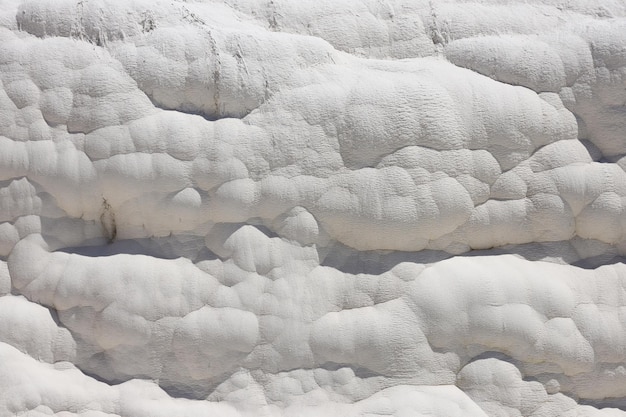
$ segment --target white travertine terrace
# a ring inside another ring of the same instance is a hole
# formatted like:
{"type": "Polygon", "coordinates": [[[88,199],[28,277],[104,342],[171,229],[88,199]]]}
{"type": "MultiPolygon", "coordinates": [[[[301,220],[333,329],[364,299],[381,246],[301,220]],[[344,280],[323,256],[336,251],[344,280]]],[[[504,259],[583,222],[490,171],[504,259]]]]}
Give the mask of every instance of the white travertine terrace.
{"type": "Polygon", "coordinates": [[[0,416],[228,416],[626,416],[626,266],[621,261],[626,254],[626,3],[620,0],[592,1],[285,0],[0,0],[0,416]]]}

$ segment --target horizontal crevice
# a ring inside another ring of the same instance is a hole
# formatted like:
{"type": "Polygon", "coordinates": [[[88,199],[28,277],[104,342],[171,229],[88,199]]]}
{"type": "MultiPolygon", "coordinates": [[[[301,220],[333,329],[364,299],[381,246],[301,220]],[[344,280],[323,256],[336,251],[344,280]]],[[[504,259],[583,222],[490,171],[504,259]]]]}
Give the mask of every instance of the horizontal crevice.
{"type": "Polygon", "coordinates": [[[210,113],[204,112],[192,105],[184,104],[184,103],[176,107],[169,107],[157,101],[148,93],[139,86],[139,87],[149,99],[154,107],[166,111],[173,111],[189,115],[201,117],[207,121],[213,122],[224,119],[243,119],[255,109],[247,109],[246,112],[239,115],[228,113],[223,114],[219,111],[210,113]]]}
{"type": "MultiPolygon", "coordinates": [[[[482,249],[473,249],[461,254],[454,254],[441,250],[431,250],[427,249],[415,252],[391,251],[360,251],[337,242],[325,248],[319,248],[320,260],[320,265],[334,268],[344,273],[380,275],[392,269],[397,265],[404,262],[408,262],[420,264],[431,264],[455,257],[476,257],[506,255],[516,255],[528,261],[542,261],[574,266],[585,269],[595,269],[602,266],[626,262],[626,257],[620,255],[615,251],[587,257],[581,257],[576,254],[572,241],[558,241],[554,242],[534,242],[522,244],[500,246],[482,249]]],[[[584,243],[585,239],[575,238],[584,243]]]]}
{"type": "Polygon", "coordinates": [[[204,237],[190,235],[190,236],[178,235],[175,237],[159,237],[117,240],[107,244],[103,244],[102,239],[98,239],[98,244],[63,248],[57,251],[61,252],[91,257],[103,257],[123,254],[134,255],[144,255],[162,259],[176,259],[182,256],[186,257],[194,262],[205,260],[217,259],[217,256],[207,248],[204,243],[204,237]]]}
{"type": "Polygon", "coordinates": [[[599,399],[586,399],[582,398],[577,402],[581,405],[591,406],[598,409],[607,408],[615,408],[626,412],[626,396],[621,398],[606,398],[598,400],[599,399]]]}

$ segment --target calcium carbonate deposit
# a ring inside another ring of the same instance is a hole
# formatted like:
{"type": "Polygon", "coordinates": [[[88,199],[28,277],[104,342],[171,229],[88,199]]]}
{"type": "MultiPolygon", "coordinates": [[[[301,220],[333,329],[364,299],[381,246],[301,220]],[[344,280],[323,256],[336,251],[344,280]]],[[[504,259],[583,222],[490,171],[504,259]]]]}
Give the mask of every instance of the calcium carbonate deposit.
{"type": "Polygon", "coordinates": [[[626,416],[626,266],[621,262],[626,254],[626,2],[615,0],[0,0],[0,416],[114,417],[322,417],[392,416],[471,417],[626,416]]]}

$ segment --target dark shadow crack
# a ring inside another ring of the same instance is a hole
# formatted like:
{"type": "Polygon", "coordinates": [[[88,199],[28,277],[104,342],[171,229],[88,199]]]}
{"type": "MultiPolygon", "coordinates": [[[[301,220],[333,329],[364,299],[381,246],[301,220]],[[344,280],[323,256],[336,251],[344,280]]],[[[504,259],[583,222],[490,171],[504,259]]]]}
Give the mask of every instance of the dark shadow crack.
{"type": "Polygon", "coordinates": [[[615,408],[626,412],[626,397],[615,398],[610,396],[609,398],[599,399],[589,399],[581,398],[577,401],[580,405],[584,405],[591,406],[597,409],[610,408],[615,408]]]}

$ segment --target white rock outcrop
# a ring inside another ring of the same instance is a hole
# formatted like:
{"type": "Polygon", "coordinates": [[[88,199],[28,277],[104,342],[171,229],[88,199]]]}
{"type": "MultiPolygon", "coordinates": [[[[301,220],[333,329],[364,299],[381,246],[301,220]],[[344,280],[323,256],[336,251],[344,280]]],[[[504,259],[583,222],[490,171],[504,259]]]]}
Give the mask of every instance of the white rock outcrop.
{"type": "Polygon", "coordinates": [[[202,0],[0,0],[0,416],[368,416],[626,416],[626,206],[626,5],[623,1],[455,0],[202,0]]]}

